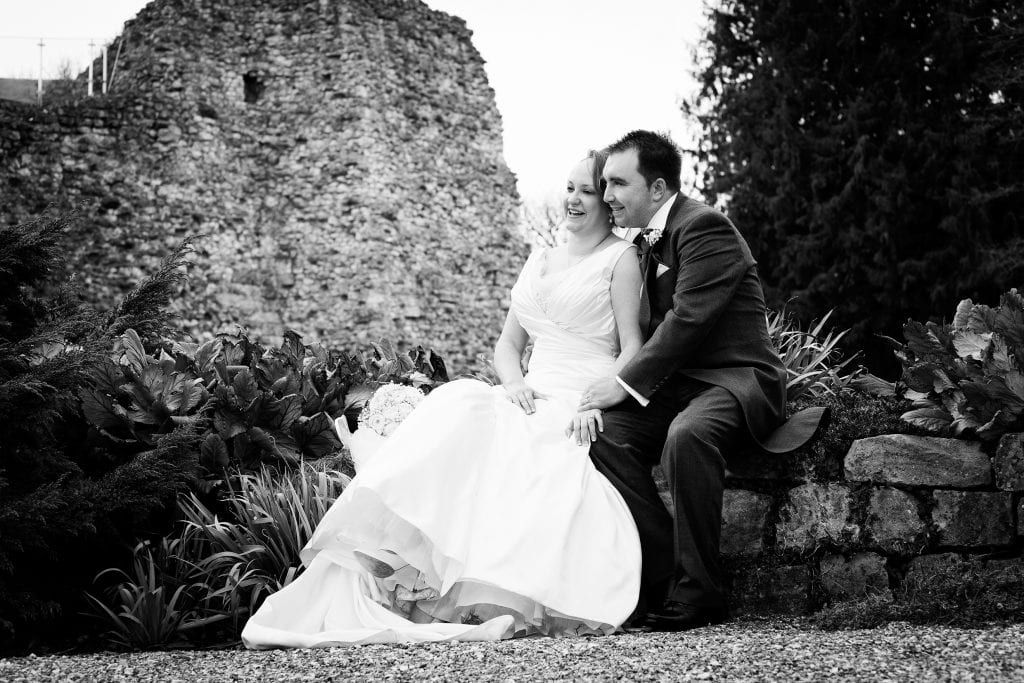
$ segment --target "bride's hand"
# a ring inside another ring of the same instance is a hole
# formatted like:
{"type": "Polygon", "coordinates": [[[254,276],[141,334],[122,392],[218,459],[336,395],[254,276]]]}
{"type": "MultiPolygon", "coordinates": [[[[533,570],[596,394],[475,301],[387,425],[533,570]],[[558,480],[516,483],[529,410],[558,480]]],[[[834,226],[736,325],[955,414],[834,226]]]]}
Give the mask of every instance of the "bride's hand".
{"type": "Polygon", "coordinates": [[[543,399],[545,396],[531,388],[524,382],[517,382],[503,385],[507,395],[508,400],[522,408],[526,414],[533,414],[536,410],[535,399],[543,399]]]}
{"type": "Polygon", "coordinates": [[[598,432],[603,430],[603,424],[602,411],[598,409],[591,409],[582,411],[576,414],[565,431],[566,435],[572,437],[577,445],[583,445],[584,443],[596,441],[598,432]]]}

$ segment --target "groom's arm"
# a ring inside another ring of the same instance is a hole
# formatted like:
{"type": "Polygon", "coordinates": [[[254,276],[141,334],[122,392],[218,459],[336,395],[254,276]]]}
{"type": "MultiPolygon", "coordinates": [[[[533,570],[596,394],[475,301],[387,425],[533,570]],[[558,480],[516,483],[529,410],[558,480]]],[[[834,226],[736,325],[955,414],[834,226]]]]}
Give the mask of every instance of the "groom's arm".
{"type": "Polygon", "coordinates": [[[694,352],[700,347],[723,313],[729,306],[738,287],[754,262],[747,248],[733,226],[720,213],[708,212],[696,218],[693,225],[684,228],[674,235],[678,267],[672,306],[645,345],[618,374],[617,379],[630,394],[647,399],[677,370],[691,366],[694,352]]]}

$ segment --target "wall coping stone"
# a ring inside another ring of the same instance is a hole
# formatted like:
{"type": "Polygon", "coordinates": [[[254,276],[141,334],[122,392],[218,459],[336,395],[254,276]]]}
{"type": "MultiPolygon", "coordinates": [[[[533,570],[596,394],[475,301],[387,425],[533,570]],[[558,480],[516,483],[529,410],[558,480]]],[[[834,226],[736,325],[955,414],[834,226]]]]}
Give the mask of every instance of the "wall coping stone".
{"type": "Polygon", "coordinates": [[[979,443],[955,439],[894,434],[871,437],[854,441],[844,460],[845,477],[849,481],[901,484],[915,486],[970,487],[991,485],[993,478],[992,464],[979,443]]]}

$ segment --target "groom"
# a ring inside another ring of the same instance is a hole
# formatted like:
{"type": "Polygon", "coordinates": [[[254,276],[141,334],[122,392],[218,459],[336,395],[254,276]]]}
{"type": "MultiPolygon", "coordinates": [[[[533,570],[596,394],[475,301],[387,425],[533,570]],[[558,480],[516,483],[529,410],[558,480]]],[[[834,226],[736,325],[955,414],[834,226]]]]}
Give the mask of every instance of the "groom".
{"type": "Polygon", "coordinates": [[[673,141],[660,134],[637,129],[611,145],[603,173],[607,186],[604,196],[619,227],[642,229],[636,241],[640,248],[643,279],[641,326],[647,343],[615,376],[600,380],[583,393],[580,409],[605,408],[604,429],[589,449],[596,466],[621,493],[635,518],[643,550],[642,586],[638,614],[648,612],[635,624],[657,630],[683,630],[727,620],[719,547],[725,465],[723,454],[752,441],[773,452],[791,450],[812,435],[814,424],[771,434],[785,418],[786,374],[767,334],[764,298],[753,258],[743,237],[723,214],[680,193],[681,156],[673,141]],[[676,512],[673,520],[660,498],[650,471],[659,461],[664,470],[676,512]]]}

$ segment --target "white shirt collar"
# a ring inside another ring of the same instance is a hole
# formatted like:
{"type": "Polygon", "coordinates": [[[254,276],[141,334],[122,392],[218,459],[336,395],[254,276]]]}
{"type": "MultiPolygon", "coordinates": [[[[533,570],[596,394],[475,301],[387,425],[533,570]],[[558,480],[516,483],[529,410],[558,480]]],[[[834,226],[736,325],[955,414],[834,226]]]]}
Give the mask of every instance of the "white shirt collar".
{"type": "Polygon", "coordinates": [[[658,210],[647,225],[647,229],[652,230],[664,230],[668,215],[679,193],[674,193],[658,210]]]}
{"type": "Polygon", "coordinates": [[[674,193],[658,210],[652,217],[647,226],[643,228],[617,229],[617,234],[623,239],[629,241],[633,241],[642,230],[664,230],[667,220],[668,215],[679,193],[674,193]]]}

